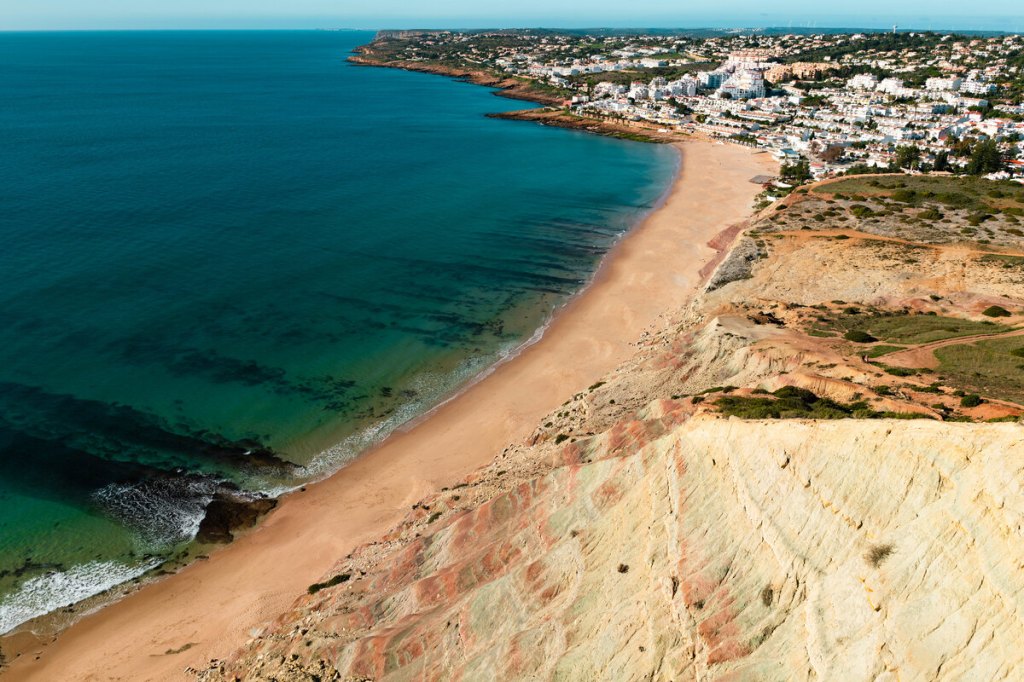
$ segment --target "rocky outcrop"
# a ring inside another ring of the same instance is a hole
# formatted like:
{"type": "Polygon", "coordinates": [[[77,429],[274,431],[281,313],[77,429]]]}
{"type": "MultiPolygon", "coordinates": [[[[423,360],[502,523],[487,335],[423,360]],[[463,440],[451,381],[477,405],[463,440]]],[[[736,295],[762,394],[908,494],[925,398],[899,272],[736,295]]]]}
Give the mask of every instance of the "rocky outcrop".
{"type": "Polygon", "coordinates": [[[714,272],[706,285],[706,291],[712,291],[718,289],[727,284],[743,279],[749,279],[752,275],[754,262],[765,256],[765,252],[755,238],[745,237],[740,240],[714,272]]]}
{"type": "Polygon", "coordinates": [[[195,540],[203,544],[232,542],[235,531],[253,527],[261,517],[270,512],[278,504],[276,499],[261,497],[251,497],[221,489],[217,491],[212,500],[207,504],[204,517],[200,523],[195,540]]]}

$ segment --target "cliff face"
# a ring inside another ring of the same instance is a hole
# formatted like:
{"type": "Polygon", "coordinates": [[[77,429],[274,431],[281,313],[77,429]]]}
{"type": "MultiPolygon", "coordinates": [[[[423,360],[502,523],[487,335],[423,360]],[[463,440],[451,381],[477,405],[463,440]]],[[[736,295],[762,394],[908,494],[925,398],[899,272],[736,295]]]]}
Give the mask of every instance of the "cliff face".
{"type": "Polygon", "coordinates": [[[900,345],[925,354],[932,337],[960,333],[1013,334],[1012,327],[993,325],[977,312],[993,302],[1013,306],[1019,323],[1024,281],[1008,268],[1020,257],[910,223],[898,239],[844,223],[841,235],[799,217],[823,199],[793,197],[784,210],[756,219],[700,297],[639,340],[635,358],[549,415],[527,443],[512,444],[475,477],[421,501],[394,532],[340,560],[335,571],[239,652],[204,673],[210,679],[334,680],[502,679],[507,680],[779,680],[1014,679],[1022,666],[1024,633],[1024,431],[1019,423],[958,423],[1021,415],[1022,407],[993,395],[985,404],[964,403],[952,369],[895,369],[870,356],[874,347],[843,340],[841,323],[895,335],[900,345]],[[783,386],[812,392],[853,416],[919,416],[927,419],[743,420],[723,415],[728,398],[750,406],[783,386]]]}
{"type": "Polygon", "coordinates": [[[1011,424],[977,426],[931,422],[756,422],[700,416],[626,456],[615,456],[615,435],[589,448],[567,446],[564,457],[575,461],[513,488],[415,541],[365,576],[354,566],[343,588],[308,597],[285,620],[291,627],[265,638],[232,668],[243,678],[324,679],[826,679],[1008,679],[1021,664],[1024,544],[1022,534],[1024,453],[1019,426],[1011,424]]]}

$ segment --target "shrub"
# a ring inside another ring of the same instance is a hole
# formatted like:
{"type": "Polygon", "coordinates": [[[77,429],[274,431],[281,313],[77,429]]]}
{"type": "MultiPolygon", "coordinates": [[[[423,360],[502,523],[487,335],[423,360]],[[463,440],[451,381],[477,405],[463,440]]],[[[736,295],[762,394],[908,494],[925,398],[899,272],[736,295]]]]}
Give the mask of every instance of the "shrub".
{"type": "Polygon", "coordinates": [[[1007,317],[1011,316],[1011,313],[1003,307],[997,305],[993,305],[983,311],[982,310],[982,314],[989,317],[1007,317]]]}
{"type": "Polygon", "coordinates": [[[560,444],[569,439],[569,436],[565,434],[558,434],[555,439],[555,441],[554,441],[556,445],[560,444]]]}
{"type": "Polygon", "coordinates": [[[312,595],[323,589],[335,586],[342,583],[346,582],[351,579],[351,574],[346,573],[336,575],[326,581],[312,584],[307,589],[308,594],[312,595]]]}
{"type": "Polygon", "coordinates": [[[859,330],[850,330],[844,334],[844,339],[857,343],[871,343],[878,340],[869,333],[859,330]]]}
{"type": "Polygon", "coordinates": [[[871,566],[875,568],[879,567],[882,562],[893,553],[894,549],[893,545],[888,544],[876,545],[871,546],[865,555],[865,559],[871,566]]]}
{"type": "Polygon", "coordinates": [[[927,415],[911,413],[877,412],[871,409],[866,401],[861,400],[847,404],[837,402],[827,398],[821,398],[809,390],[790,386],[779,389],[771,397],[724,397],[715,402],[721,414],[748,419],[842,419],[846,418],[867,419],[885,418],[900,419],[928,418],[927,415]]]}
{"type": "Polygon", "coordinates": [[[973,394],[969,394],[962,397],[960,403],[961,406],[970,408],[972,407],[976,407],[982,404],[982,400],[979,395],[973,394]]]}

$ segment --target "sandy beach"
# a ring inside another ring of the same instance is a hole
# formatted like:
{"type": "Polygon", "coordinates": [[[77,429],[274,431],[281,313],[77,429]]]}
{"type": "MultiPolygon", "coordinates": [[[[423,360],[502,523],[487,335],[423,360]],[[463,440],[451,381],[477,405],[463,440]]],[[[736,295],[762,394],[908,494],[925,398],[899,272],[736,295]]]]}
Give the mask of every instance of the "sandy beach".
{"type": "Polygon", "coordinates": [[[714,238],[747,216],[759,186],[748,181],[755,175],[775,173],[777,165],[768,155],[744,147],[693,141],[676,145],[684,157],[681,170],[664,204],[622,240],[604,261],[592,284],[553,320],[542,339],[418,423],[399,432],[328,479],[287,497],[259,528],[216,553],[77,622],[49,645],[29,647],[11,662],[12,641],[3,642],[10,666],[0,678],[7,680],[187,680],[186,667],[203,668],[211,659],[224,657],[278,615],[354,547],[377,538],[402,518],[412,504],[433,490],[454,484],[491,460],[505,445],[529,437],[540,419],[575,392],[591,384],[632,355],[632,345],[645,330],[663,324],[663,313],[682,306],[699,286],[709,264],[727,240],[714,238]]]}

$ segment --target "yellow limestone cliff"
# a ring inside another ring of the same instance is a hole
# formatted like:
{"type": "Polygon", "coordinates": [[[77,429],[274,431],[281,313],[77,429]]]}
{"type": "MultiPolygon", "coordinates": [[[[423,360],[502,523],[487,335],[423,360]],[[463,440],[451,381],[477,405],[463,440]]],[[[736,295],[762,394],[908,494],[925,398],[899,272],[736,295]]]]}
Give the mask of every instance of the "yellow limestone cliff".
{"type": "Polygon", "coordinates": [[[899,179],[870,179],[852,189],[831,184],[785,201],[754,220],[699,298],[640,341],[635,358],[555,410],[527,443],[513,444],[477,475],[423,500],[391,534],[354,552],[244,648],[200,674],[207,679],[336,680],[1020,680],[1024,664],[1024,427],[1019,423],[1023,348],[1016,347],[1024,297],[1024,238],[1013,224],[992,224],[974,238],[952,208],[939,223],[917,217],[928,205],[904,207],[890,199],[899,179]],[[726,417],[728,401],[769,412],[787,395],[805,401],[781,418],[812,408],[827,419],[726,417]],[[1006,369],[997,377],[973,359],[985,343],[989,359],[1006,369]],[[1011,308],[997,325],[981,311],[995,304],[1011,308]],[[960,343],[958,355],[931,356],[945,343],[960,343]],[[847,330],[862,331],[874,340],[843,338],[847,330]]]}
{"type": "Polygon", "coordinates": [[[1024,445],[1018,424],[969,425],[918,421],[755,422],[698,416],[631,454],[565,465],[497,497],[402,550],[376,572],[353,576],[343,589],[309,597],[287,619],[292,629],[261,639],[233,671],[243,678],[298,679],[563,679],[672,680],[695,679],[1010,679],[1023,664],[1024,528],[1024,445]]]}

